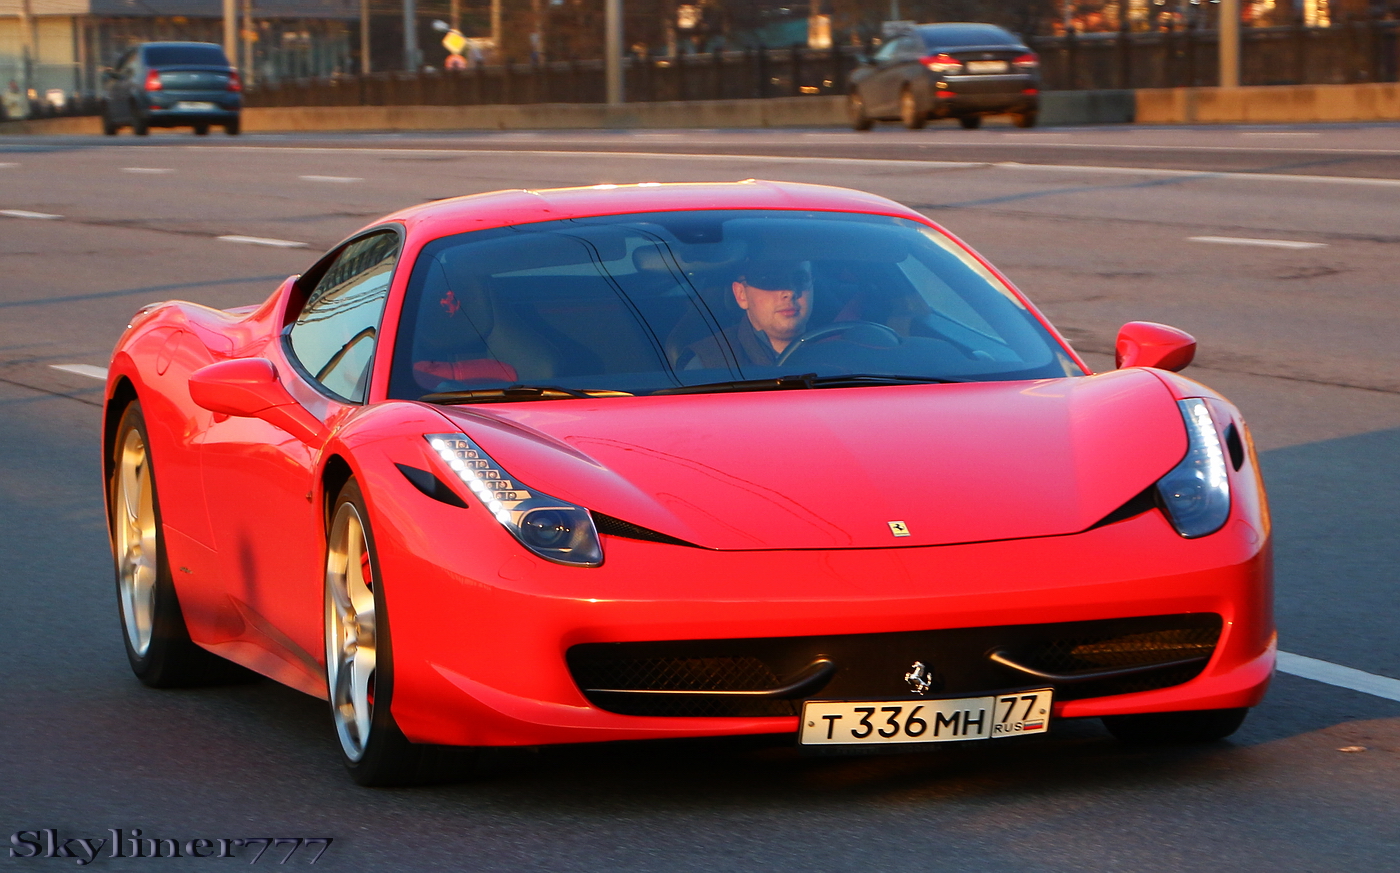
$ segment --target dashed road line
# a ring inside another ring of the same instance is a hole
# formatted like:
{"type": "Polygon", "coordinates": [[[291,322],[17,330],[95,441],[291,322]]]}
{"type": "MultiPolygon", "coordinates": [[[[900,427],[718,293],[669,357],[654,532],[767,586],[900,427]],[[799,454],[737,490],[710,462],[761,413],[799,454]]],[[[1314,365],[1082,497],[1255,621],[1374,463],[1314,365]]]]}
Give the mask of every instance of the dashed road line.
{"type": "Polygon", "coordinates": [[[1394,701],[1400,701],[1400,680],[1369,673],[1329,662],[1285,652],[1278,651],[1277,669],[1281,672],[1300,677],[1394,701]]]}
{"type": "Polygon", "coordinates": [[[1189,241],[1205,243],[1265,247],[1299,250],[1327,247],[1327,243],[1270,239],[1244,238],[1205,236],[1188,237],[1189,241]]]}
{"type": "Polygon", "coordinates": [[[62,364],[60,365],[50,365],[50,368],[58,370],[105,381],[108,376],[108,372],[107,368],[84,364],[62,364]]]}
{"type": "Polygon", "coordinates": [[[158,168],[136,167],[125,167],[120,170],[125,173],[138,174],[166,174],[175,172],[170,168],[158,168]]]}
{"type": "Polygon", "coordinates": [[[19,166],[19,164],[14,162],[0,162],[0,169],[14,168],[19,166]]]}
{"type": "Polygon", "coordinates": [[[307,243],[295,241],[239,235],[224,235],[216,238],[220,240],[238,243],[284,248],[302,248],[307,247],[307,243]]]}
{"type": "Polygon", "coordinates": [[[0,215],[17,218],[27,219],[48,220],[55,220],[64,218],[60,215],[52,214],[15,209],[5,209],[0,211],[0,215]]]}
{"type": "Polygon", "coordinates": [[[333,183],[351,183],[363,181],[363,177],[328,176],[330,175],[300,175],[298,178],[305,181],[333,183]]]}

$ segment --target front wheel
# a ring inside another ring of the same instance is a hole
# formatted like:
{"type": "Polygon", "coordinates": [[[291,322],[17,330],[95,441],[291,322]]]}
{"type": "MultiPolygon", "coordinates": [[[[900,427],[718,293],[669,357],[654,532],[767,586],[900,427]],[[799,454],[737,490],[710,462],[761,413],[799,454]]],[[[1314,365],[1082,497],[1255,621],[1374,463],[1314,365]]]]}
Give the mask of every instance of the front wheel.
{"type": "Polygon", "coordinates": [[[1037,124],[1038,114],[1035,110],[1021,113],[1017,113],[1013,115],[1013,122],[1016,127],[1021,128],[1032,128],[1037,124]]]}
{"type": "Polygon", "coordinates": [[[226,135],[235,136],[240,134],[240,119],[225,123],[223,126],[226,135]]]}
{"type": "Polygon", "coordinates": [[[912,89],[906,88],[901,92],[900,103],[900,112],[901,120],[905,127],[912,130],[925,128],[928,118],[927,113],[919,106],[917,98],[912,89]]]}
{"type": "Polygon", "coordinates": [[[102,117],[102,130],[104,135],[109,136],[116,136],[119,130],[119,126],[109,118],[104,110],[102,117]]]}
{"type": "Polygon", "coordinates": [[[1225,738],[1239,729],[1248,713],[1248,708],[1239,708],[1114,716],[1104,716],[1102,722],[1112,735],[1121,741],[1133,744],[1177,744],[1209,742],[1225,738]]]}
{"type": "Polygon", "coordinates": [[[868,131],[872,129],[875,122],[867,115],[863,99],[858,92],[853,92],[848,99],[848,113],[852,127],[855,131],[868,131]]]}
{"type": "Polygon", "coordinates": [[[206,123],[198,124],[193,126],[193,131],[196,136],[208,136],[210,129],[210,125],[206,123]]]}
{"type": "Polygon", "coordinates": [[[114,442],[111,477],[108,484],[109,510],[119,612],[128,659],[135,675],[150,687],[176,687],[247,678],[247,671],[197,646],[190,638],[170,575],[146,425],[139,402],[133,402],[123,411],[114,442]]]}
{"type": "Polygon", "coordinates": [[[958,120],[963,129],[971,130],[980,128],[982,121],[982,116],[978,115],[972,115],[970,116],[961,116],[958,120]]]}
{"type": "Polygon", "coordinates": [[[392,786],[444,781],[461,777],[471,755],[468,750],[411,743],[398,727],[390,711],[393,688],[392,652],[385,603],[385,596],[363,494],[353,478],[342,489],[334,504],[326,550],[324,611],[328,698],[342,759],[354,782],[364,786],[392,786]]]}

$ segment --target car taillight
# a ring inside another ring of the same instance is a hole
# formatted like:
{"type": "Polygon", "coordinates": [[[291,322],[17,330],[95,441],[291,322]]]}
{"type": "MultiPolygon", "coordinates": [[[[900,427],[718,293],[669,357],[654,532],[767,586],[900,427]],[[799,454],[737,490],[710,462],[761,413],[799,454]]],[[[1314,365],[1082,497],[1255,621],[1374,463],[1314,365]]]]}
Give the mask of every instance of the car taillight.
{"type": "Polygon", "coordinates": [[[1012,60],[1013,65],[1019,69],[1029,71],[1038,68],[1038,56],[1034,53],[1026,53],[1012,60]]]}
{"type": "Polygon", "coordinates": [[[232,92],[242,92],[242,87],[241,78],[239,74],[236,70],[230,70],[227,89],[232,92]]]}
{"type": "Polygon", "coordinates": [[[163,88],[161,81],[159,72],[151,69],[147,74],[144,84],[144,90],[149,91],[157,91],[163,88]]]}
{"type": "Polygon", "coordinates": [[[931,71],[942,74],[960,72],[963,67],[962,62],[946,53],[939,53],[935,55],[920,58],[920,62],[931,71]]]}

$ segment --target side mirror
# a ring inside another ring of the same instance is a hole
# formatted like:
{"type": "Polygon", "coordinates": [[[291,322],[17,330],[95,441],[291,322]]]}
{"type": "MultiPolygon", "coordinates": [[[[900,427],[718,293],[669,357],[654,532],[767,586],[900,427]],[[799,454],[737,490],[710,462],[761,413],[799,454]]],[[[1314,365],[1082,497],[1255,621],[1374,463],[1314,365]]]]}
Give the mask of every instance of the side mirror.
{"type": "Polygon", "coordinates": [[[285,431],[306,443],[319,443],[325,435],[325,426],[296,402],[279,380],[275,366],[264,358],[247,358],[224,361],[206,366],[191,374],[189,384],[191,397],[197,405],[212,412],[235,417],[259,418],[285,431]]]}
{"type": "Polygon", "coordinates": [[[1196,351],[1196,340],[1188,333],[1166,325],[1150,322],[1129,322],[1120,329],[1115,346],[1116,368],[1151,367],[1172,371],[1180,371],[1191,363],[1196,351]]]}

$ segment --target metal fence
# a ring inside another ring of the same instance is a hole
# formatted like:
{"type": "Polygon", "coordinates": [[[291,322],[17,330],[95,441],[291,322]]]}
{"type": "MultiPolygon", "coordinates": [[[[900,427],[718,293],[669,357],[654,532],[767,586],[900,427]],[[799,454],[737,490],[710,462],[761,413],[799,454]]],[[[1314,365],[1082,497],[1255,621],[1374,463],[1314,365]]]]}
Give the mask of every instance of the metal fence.
{"type": "MultiPolygon", "coordinates": [[[[606,100],[605,69],[601,59],[534,64],[509,63],[466,70],[383,73],[288,80],[247,89],[246,106],[370,106],[601,103],[606,100]]],[[[850,46],[817,51],[795,46],[788,49],[760,49],[687,55],[671,58],[626,58],[622,67],[627,102],[741,99],[846,93],[850,75],[870,49],[850,46]]],[[[1152,31],[1030,37],[1027,41],[1040,57],[1044,90],[1132,89],[1215,85],[1218,81],[1218,33],[1204,30],[1152,31]]],[[[1241,78],[1243,85],[1329,84],[1396,81],[1400,76],[1400,21],[1358,20],[1323,28],[1297,26],[1242,29],[1241,78]]],[[[97,112],[96,101],[71,101],[63,107],[47,105],[41,100],[32,107],[33,114],[84,114],[97,112]]]]}
{"type": "MultiPolygon", "coordinates": [[[[1040,56],[1045,90],[1210,86],[1218,84],[1218,35],[1216,31],[1181,30],[1143,33],[1106,33],[1033,38],[1028,41],[1040,56]]],[[[1297,26],[1241,29],[1241,85],[1347,84],[1396,81],[1400,57],[1400,21],[1359,20],[1322,28],[1297,26]]]]}
{"type": "MultiPolygon", "coordinates": [[[[601,60],[486,66],[470,70],[378,74],[288,81],[249,89],[248,106],[393,105],[462,105],[528,103],[604,103],[606,74],[601,60]]],[[[665,58],[627,58],[624,63],[624,91],[628,102],[755,98],[846,93],[850,74],[865,51],[855,47],[813,50],[798,48],[721,52],[665,58]]],[[[1028,38],[1027,42],[1040,55],[1044,90],[1132,89],[1215,85],[1218,81],[1218,33],[1201,29],[1151,32],[1123,32],[1028,38]]],[[[1298,26],[1243,29],[1241,49],[1241,80],[1244,85],[1324,84],[1396,81],[1400,62],[1400,21],[1360,20],[1323,28],[1298,26]]]]}
{"type": "MultiPolygon", "coordinates": [[[[466,70],[411,73],[386,73],[318,79],[291,80],[247,90],[244,102],[249,106],[446,105],[558,103],[601,103],[606,101],[605,69],[601,59],[537,64],[503,64],[466,70]]],[[[845,93],[848,74],[857,64],[857,49],[820,50],[794,49],[707,53],[666,58],[626,58],[623,65],[624,89],[628,102],[756,98],[845,93]]]]}

